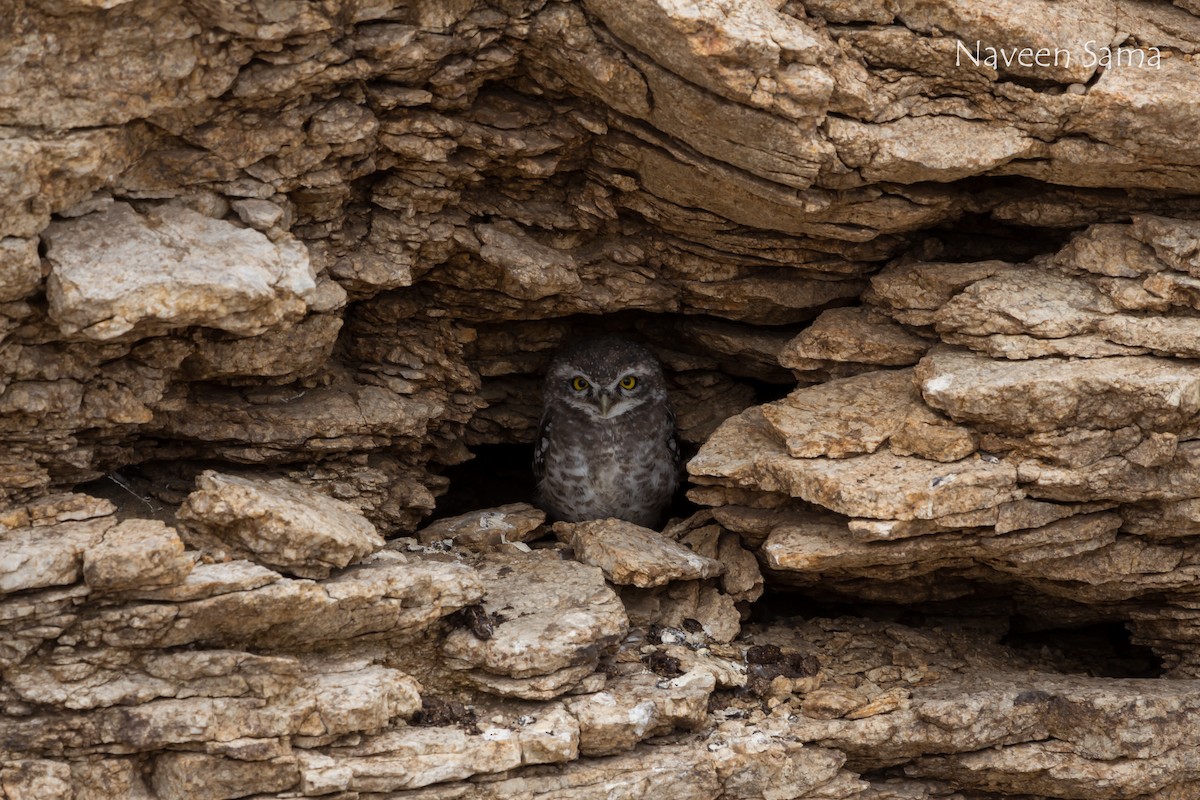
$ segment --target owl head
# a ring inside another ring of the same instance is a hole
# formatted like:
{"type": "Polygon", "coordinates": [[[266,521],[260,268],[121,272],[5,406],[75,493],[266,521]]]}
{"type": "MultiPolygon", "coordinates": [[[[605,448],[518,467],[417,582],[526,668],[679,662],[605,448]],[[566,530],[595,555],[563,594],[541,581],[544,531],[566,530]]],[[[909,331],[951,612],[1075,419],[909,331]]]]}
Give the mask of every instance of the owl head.
{"type": "Polygon", "coordinates": [[[614,419],[648,402],[660,402],[666,399],[666,386],[661,367],[654,355],[642,345],[621,337],[603,337],[584,340],[566,346],[555,355],[547,373],[544,395],[547,403],[556,401],[584,412],[591,418],[614,419]]]}

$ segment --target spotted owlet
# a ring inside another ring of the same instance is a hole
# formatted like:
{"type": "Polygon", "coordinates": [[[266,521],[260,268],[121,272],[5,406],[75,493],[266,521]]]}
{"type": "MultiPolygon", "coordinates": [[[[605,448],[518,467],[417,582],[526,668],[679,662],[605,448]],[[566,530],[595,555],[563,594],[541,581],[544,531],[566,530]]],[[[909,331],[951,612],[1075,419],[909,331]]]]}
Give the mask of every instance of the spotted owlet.
{"type": "Polygon", "coordinates": [[[562,349],[554,358],[546,375],[541,416],[534,457],[538,504],[555,520],[575,521],[614,517],[649,527],[657,526],[669,507],[679,480],[680,456],[675,437],[675,419],[669,405],[664,377],[658,361],[648,349],[623,338],[594,338],[562,349]]]}

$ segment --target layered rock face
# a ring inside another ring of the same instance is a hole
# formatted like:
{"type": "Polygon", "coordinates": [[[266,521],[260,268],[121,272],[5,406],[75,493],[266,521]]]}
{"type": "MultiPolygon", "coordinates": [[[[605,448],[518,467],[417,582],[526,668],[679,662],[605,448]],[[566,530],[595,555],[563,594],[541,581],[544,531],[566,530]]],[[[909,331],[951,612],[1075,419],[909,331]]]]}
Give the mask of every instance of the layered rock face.
{"type": "Polygon", "coordinates": [[[16,0],[0,13],[0,337],[0,798],[874,798],[1179,798],[1200,796],[1194,713],[1200,701],[1200,372],[1200,65],[1200,6],[1178,2],[679,2],[675,0],[223,2],[16,0]],[[477,463],[523,475],[537,421],[541,373],[559,342],[603,330],[638,335],[663,359],[689,460],[689,500],[662,533],[615,521],[553,524],[477,463]]]}

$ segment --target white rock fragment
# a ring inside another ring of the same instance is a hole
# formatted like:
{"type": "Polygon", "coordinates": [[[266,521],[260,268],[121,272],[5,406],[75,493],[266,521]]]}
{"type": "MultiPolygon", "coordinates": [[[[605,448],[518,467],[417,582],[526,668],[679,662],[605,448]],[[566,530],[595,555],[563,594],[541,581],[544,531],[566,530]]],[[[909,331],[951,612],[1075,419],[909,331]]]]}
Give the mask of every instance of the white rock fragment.
{"type": "Polygon", "coordinates": [[[724,572],[724,566],[718,561],[698,554],[665,536],[642,526],[616,519],[607,519],[573,523],[559,522],[554,525],[555,534],[573,548],[577,560],[601,568],[609,580],[616,584],[647,588],[661,586],[675,580],[695,580],[715,577],[724,572]]]}
{"type": "Polygon", "coordinates": [[[178,513],[178,518],[204,537],[216,539],[234,553],[302,577],[326,577],[332,569],[340,568],[381,548],[384,543],[374,526],[352,506],[303,487],[284,479],[269,480],[249,479],[206,470],[197,480],[198,490],[188,496],[178,513]]]}
{"type": "Polygon", "coordinates": [[[133,331],[142,336],[191,325],[205,325],[245,336],[253,336],[303,315],[315,289],[315,277],[304,246],[290,237],[273,242],[260,233],[210,218],[182,206],[164,205],[139,214],[130,204],[118,202],[95,213],[52,223],[43,233],[50,270],[46,288],[52,317],[65,335],[80,334],[95,341],[111,339],[133,331]]]}

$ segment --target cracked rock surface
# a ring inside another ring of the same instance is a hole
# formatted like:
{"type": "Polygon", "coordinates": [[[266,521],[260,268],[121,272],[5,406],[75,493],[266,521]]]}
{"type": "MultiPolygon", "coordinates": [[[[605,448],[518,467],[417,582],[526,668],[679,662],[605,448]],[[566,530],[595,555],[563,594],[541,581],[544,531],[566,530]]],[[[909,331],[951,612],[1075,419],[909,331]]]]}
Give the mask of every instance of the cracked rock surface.
{"type": "Polygon", "coordinates": [[[476,0],[173,3],[162,0],[32,0],[3,5],[0,35],[0,799],[326,797],[347,800],[651,797],[715,800],[1168,799],[1195,797],[1200,555],[1200,146],[1200,4],[1117,0],[876,1],[476,0]],[[690,477],[662,532],[610,520],[558,524],[530,505],[529,466],[546,364],[564,341],[615,332],[641,339],[661,360],[690,477]],[[964,52],[1052,50],[1053,64],[964,52]]]}

